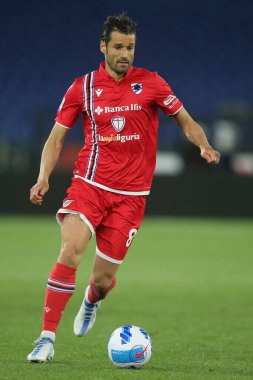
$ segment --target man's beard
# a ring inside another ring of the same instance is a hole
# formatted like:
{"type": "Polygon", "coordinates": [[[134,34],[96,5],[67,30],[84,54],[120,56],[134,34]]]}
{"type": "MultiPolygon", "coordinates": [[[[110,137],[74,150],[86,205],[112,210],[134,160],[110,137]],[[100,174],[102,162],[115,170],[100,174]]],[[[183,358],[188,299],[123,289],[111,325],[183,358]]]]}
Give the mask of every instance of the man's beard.
{"type": "Polygon", "coordinates": [[[117,65],[118,62],[114,64],[109,60],[107,60],[107,63],[111,70],[115,72],[115,73],[120,75],[121,74],[126,74],[129,69],[130,65],[130,62],[128,60],[123,62],[127,64],[127,66],[125,67],[118,68],[117,65]]]}

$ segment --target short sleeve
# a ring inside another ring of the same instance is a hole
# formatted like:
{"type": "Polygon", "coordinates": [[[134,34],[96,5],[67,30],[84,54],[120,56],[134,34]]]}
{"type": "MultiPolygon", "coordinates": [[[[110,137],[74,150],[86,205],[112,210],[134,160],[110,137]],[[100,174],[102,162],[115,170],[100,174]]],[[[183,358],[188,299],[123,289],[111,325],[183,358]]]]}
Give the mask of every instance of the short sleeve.
{"type": "Polygon", "coordinates": [[[155,74],[155,82],[156,104],[162,109],[164,113],[171,116],[176,114],[183,106],[181,102],[176,96],[171,89],[168,83],[156,73],[155,74]]]}
{"type": "Polygon", "coordinates": [[[55,121],[63,126],[63,127],[70,128],[74,125],[81,111],[81,101],[80,103],[81,95],[80,97],[81,86],[79,85],[79,81],[75,80],[73,83],[66,92],[58,109],[57,114],[55,121]]]}

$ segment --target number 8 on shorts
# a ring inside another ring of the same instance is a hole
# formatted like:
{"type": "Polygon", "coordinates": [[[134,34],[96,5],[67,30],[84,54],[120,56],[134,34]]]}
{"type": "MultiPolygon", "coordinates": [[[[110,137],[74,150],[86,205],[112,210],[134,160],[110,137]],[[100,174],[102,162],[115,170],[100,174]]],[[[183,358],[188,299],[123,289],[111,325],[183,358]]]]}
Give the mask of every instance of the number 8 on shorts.
{"type": "Polygon", "coordinates": [[[134,228],[130,230],[129,233],[129,237],[126,243],[126,247],[129,247],[133,239],[136,235],[138,231],[136,231],[138,230],[134,228]]]}

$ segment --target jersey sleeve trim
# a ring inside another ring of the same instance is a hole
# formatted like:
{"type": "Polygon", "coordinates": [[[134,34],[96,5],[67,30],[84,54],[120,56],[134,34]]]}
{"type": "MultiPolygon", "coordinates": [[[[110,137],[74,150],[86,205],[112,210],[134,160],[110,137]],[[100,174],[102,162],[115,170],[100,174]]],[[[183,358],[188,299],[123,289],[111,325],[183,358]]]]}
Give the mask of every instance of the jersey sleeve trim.
{"type": "Polygon", "coordinates": [[[155,72],[155,94],[156,103],[160,109],[162,109],[165,114],[168,115],[172,116],[174,115],[181,109],[183,105],[182,103],[173,92],[171,88],[167,82],[155,72]]]}
{"type": "Polygon", "coordinates": [[[62,127],[66,129],[71,129],[71,128],[63,125],[56,120],[58,119],[55,119],[56,123],[62,127]]]}
{"type": "Polygon", "coordinates": [[[167,115],[169,116],[173,116],[177,114],[183,107],[183,105],[181,105],[181,107],[176,111],[172,114],[171,113],[167,115]]]}

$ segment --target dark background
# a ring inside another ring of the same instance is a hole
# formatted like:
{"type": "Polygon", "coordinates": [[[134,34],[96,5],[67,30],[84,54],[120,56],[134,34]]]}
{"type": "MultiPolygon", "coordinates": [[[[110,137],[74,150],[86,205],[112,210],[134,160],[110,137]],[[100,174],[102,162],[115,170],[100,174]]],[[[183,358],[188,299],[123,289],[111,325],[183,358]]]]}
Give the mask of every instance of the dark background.
{"type": "Polygon", "coordinates": [[[71,177],[71,173],[77,150],[83,145],[80,121],[68,136],[63,153],[51,180],[51,190],[44,205],[40,209],[29,204],[29,188],[35,183],[38,173],[41,150],[53,124],[56,111],[66,90],[75,78],[97,68],[103,57],[98,49],[103,23],[108,15],[117,14],[124,10],[138,23],[137,36],[137,48],[134,65],[156,71],[167,80],[188,111],[204,128],[210,141],[223,155],[219,167],[210,167],[200,159],[198,149],[187,142],[179,129],[170,119],[161,114],[160,122],[157,169],[152,193],[148,200],[147,212],[153,214],[176,215],[253,216],[253,92],[252,79],[253,55],[252,51],[253,31],[253,2],[249,0],[193,1],[179,0],[175,2],[158,0],[154,2],[138,1],[55,1],[9,1],[1,4],[0,27],[0,86],[1,90],[0,107],[1,116],[0,137],[1,213],[20,213],[55,212],[60,205],[71,177]]]}

